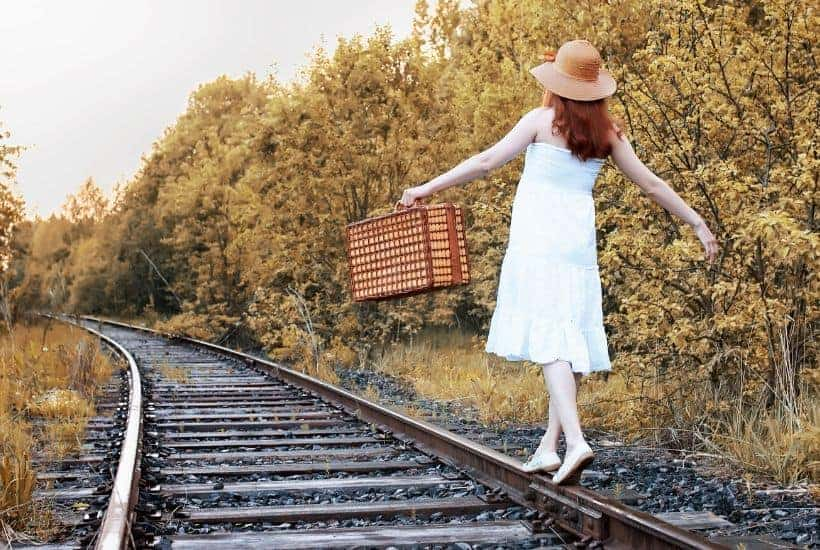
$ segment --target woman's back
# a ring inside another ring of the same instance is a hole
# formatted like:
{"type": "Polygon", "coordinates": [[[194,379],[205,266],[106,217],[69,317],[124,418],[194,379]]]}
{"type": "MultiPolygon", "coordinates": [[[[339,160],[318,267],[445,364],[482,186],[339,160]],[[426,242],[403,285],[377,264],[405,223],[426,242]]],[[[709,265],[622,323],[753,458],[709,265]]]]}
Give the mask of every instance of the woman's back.
{"type": "Polygon", "coordinates": [[[587,268],[597,268],[595,220],[595,211],[592,190],[604,159],[580,160],[567,149],[543,142],[534,142],[527,145],[523,169],[516,189],[512,207],[508,247],[514,251],[548,260],[559,260],[587,268]]]}
{"type": "Polygon", "coordinates": [[[589,159],[581,162],[570,150],[550,143],[540,142],[533,142],[527,146],[522,174],[522,182],[533,180],[535,185],[546,185],[555,186],[568,192],[578,192],[591,194],[597,176],[606,159],[589,159]]]}

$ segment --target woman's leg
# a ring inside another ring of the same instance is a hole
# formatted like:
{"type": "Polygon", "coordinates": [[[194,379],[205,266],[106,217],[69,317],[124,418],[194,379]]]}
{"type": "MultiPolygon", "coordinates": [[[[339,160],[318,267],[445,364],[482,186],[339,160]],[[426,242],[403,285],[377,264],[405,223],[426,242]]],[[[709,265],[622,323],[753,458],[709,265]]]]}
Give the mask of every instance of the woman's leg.
{"type": "Polygon", "coordinates": [[[547,451],[556,452],[558,447],[559,437],[562,430],[558,412],[554,401],[551,397],[549,400],[548,423],[546,431],[542,439],[542,445],[547,451]]]}
{"type": "Polygon", "coordinates": [[[552,424],[554,411],[556,419],[564,433],[568,451],[580,444],[585,442],[578,417],[576,401],[577,392],[576,379],[576,374],[571,371],[570,364],[564,360],[557,360],[543,366],[543,370],[550,396],[550,413],[549,423],[552,424]]]}
{"type": "MultiPolygon", "coordinates": [[[[549,400],[548,423],[546,431],[542,439],[543,448],[548,451],[556,452],[558,447],[559,439],[562,427],[559,417],[559,413],[556,407],[556,401],[550,398],[549,400]]],[[[576,392],[576,400],[577,398],[577,388],[579,387],[582,373],[574,373],[576,392]]],[[[545,373],[545,385],[548,385],[545,373]]]]}
{"type": "Polygon", "coordinates": [[[557,484],[568,482],[573,483],[579,483],[582,469],[594,459],[594,453],[584,439],[577,411],[577,375],[572,372],[570,365],[567,361],[557,360],[544,366],[544,373],[548,383],[551,401],[555,402],[556,407],[566,440],[566,452],[561,465],[553,476],[552,481],[557,484]]]}

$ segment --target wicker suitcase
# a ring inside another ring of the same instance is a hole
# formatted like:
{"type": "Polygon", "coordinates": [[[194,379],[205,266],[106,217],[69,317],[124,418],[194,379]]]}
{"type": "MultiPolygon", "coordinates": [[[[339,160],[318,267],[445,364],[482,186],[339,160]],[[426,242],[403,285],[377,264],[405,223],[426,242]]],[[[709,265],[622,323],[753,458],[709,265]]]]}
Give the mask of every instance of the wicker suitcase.
{"type": "Polygon", "coordinates": [[[397,202],[394,212],[348,224],[346,228],[347,255],[353,301],[374,301],[411,295],[469,282],[470,277],[462,210],[459,206],[452,203],[426,205],[419,199],[409,208],[397,202]]]}

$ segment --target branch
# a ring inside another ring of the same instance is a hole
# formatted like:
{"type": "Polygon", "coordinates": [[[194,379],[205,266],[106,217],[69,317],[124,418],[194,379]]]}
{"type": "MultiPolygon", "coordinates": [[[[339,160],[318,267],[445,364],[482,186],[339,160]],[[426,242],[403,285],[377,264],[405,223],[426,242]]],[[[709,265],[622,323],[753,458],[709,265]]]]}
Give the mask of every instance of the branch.
{"type": "Polygon", "coordinates": [[[182,302],[178,295],[174,291],[167,280],[162,274],[159,269],[156,265],[147,254],[144,250],[138,248],[139,254],[140,252],[165,285],[167,290],[173,295],[177,302],[180,308],[182,309],[182,302]]]}

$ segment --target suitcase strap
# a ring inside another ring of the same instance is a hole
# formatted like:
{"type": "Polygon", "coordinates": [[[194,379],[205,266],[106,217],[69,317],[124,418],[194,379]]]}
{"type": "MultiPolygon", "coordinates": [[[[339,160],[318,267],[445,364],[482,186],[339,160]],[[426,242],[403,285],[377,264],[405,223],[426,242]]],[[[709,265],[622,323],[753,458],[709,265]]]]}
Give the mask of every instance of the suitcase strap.
{"type": "Polygon", "coordinates": [[[452,274],[454,283],[462,283],[462,274],[460,256],[458,242],[458,229],[456,225],[455,208],[452,204],[448,204],[445,208],[446,214],[448,232],[450,257],[452,274]]]}

